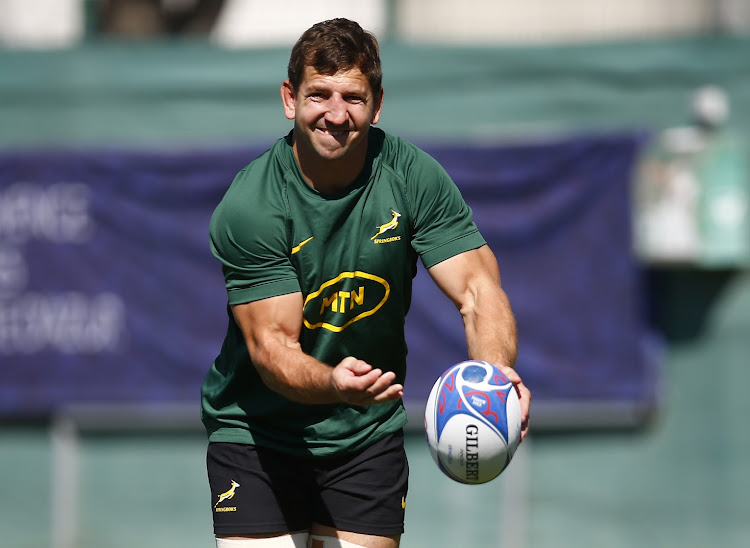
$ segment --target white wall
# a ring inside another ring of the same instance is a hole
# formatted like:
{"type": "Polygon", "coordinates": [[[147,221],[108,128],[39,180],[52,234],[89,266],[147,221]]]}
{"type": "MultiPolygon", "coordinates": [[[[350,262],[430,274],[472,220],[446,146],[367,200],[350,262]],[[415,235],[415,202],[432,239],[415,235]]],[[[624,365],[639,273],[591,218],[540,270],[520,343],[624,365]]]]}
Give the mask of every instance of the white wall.
{"type": "Polygon", "coordinates": [[[362,27],[372,32],[380,38],[385,31],[387,19],[387,8],[384,0],[326,0],[315,2],[307,0],[228,0],[214,29],[212,37],[216,42],[224,46],[238,48],[262,46],[282,46],[291,47],[299,36],[314,23],[328,19],[339,17],[345,17],[358,21],[362,27]]]}
{"type": "Polygon", "coordinates": [[[717,0],[462,0],[398,0],[396,8],[397,35],[407,42],[467,44],[489,44],[562,42],[672,36],[714,28],[717,22],[717,0]]]}
{"type": "Polygon", "coordinates": [[[81,0],[0,0],[0,45],[15,47],[47,49],[72,46],[82,39],[84,31],[84,25],[83,6],[81,0]]]}

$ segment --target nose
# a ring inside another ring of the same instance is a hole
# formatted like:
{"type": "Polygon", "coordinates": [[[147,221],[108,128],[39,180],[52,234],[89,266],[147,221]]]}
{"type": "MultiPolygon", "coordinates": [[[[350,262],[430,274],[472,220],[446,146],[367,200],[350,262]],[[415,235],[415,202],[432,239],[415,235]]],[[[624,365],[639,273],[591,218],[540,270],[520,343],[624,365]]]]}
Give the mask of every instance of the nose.
{"type": "Polygon", "coordinates": [[[347,122],[348,114],[347,103],[341,96],[335,95],[328,100],[328,108],[325,115],[326,121],[336,125],[341,125],[347,122]]]}

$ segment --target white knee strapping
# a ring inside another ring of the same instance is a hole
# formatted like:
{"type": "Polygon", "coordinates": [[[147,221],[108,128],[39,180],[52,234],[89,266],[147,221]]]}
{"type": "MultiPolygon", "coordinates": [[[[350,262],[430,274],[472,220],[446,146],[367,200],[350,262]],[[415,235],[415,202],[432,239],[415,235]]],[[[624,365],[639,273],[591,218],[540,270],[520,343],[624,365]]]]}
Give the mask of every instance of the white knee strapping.
{"type": "Polygon", "coordinates": [[[309,538],[307,548],[365,548],[360,545],[349,542],[335,537],[314,535],[309,535],[309,538]],[[313,541],[318,541],[318,544],[314,544],[313,541]],[[320,542],[322,542],[322,547],[320,543],[320,542]]]}
{"type": "Polygon", "coordinates": [[[308,544],[307,541],[308,537],[308,533],[297,533],[295,534],[264,538],[250,538],[236,539],[216,538],[216,544],[217,548],[307,548],[308,544]]]}

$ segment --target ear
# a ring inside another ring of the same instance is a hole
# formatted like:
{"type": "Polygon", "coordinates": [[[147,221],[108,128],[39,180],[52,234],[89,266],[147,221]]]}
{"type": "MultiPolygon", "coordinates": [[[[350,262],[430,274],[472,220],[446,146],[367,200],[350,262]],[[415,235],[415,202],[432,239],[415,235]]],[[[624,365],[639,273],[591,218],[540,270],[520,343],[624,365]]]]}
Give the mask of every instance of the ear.
{"type": "Polygon", "coordinates": [[[280,90],[281,97],[285,115],[288,119],[292,120],[295,118],[296,108],[296,93],[290,81],[286,79],[282,84],[280,90]]]}
{"type": "Polygon", "coordinates": [[[375,98],[376,104],[375,102],[375,107],[372,119],[372,124],[377,124],[380,118],[384,97],[384,91],[382,87],[381,87],[380,91],[376,94],[375,98]]]}

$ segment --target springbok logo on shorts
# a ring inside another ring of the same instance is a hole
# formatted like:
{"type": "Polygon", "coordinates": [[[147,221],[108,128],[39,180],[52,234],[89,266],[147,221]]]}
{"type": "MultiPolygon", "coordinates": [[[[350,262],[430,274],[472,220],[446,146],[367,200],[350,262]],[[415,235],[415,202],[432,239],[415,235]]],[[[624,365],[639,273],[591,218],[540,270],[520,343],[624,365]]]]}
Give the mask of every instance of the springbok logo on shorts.
{"type": "Polygon", "coordinates": [[[391,230],[395,230],[399,225],[398,218],[402,215],[394,210],[391,209],[392,219],[383,225],[379,225],[375,228],[379,231],[370,239],[376,243],[385,243],[385,241],[383,240],[392,241],[400,240],[400,236],[398,237],[382,239],[378,239],[378,237],[387,231],[391,230]]]}
{"type": "Polygon", "coordinates": [[[218,508],[219,504],[234,497],[236,489],[241,485],[232,479],[231,481],[231,487],[227,492],[222,493],[218,496],[218,500],[215,506],[217,512],[231,512],[236,511],[236,507],[226,507],[218,508]]]}

